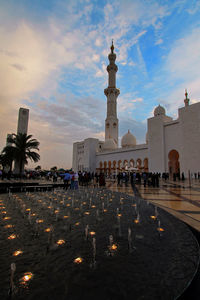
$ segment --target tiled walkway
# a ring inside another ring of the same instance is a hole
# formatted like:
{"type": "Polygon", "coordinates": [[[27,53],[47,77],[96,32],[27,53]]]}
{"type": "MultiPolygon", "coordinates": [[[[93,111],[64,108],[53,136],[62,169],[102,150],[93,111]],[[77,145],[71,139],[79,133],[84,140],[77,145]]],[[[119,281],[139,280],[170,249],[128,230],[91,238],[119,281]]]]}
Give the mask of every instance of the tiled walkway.
{"type": "Polygon", "coordinates": [[[160,187],[154,187],[148,186],[144,187],[142,183],[141,185],[136,184],[134,191],[130,183],[127,187],[123,183],[122,186],[118,186],[116,182],[110,182],[107,184],[108,188],[114,191],[124,192],[133,195],[138,196],[147,201],[151,202],[156,205],[164,209],[175,216],[188,224],[200,232],[200,180],[196,179],[196,180],[193,179],[191,183],[186,180],[184,182],[180,181],[172,182],[174,181],[160,181],[160,187]]]}

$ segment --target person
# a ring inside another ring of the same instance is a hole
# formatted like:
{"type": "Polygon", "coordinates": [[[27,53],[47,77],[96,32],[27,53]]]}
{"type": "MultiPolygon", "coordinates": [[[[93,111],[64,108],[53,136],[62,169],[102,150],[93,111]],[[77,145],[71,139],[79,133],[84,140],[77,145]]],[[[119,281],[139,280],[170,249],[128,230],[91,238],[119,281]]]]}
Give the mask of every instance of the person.
{"type": "Polygon", "coordinates": [[[133,172],[131,172],[130,174],[131,186],[133,183],[133,172]]]}
{"type": "Polygon", "coordinates": [[[152,183],[152,186],[155,187],[155,173],[156,172],[152,173],[151,179],[152,183]]]}
{"type": "MultiPolygon", "coordinates": [[[[51,173],[50,170],[47,174],[47,178],[46,176],[47,181],[50,180],[51,173]]],[[[30,174],[30,179],[31,177],[31,172],[30,174]]]]}
{"type": "Polygon", "coordinates": [[[58,178],[57,172],[54,172],[53,177],[53,182],[57,182],[57,176],[58,178]]]}
{"type": "Polygon", "coordinates": [[[176,181],[176,175],[177,174],[173,173],[173,181],[176,181]]]}
{"type": "Polygon", "coordinates": [[[118,181],[117,185],[120,185],[121,178],[121,174],[120,171],[117,175],[117,181],[118,181]]]}
{"type": "Polygon", "coordinates": [[[64,179],[63,177],[64,185],[64,189],[66,189],[67,190],[69,186],[71,178],[71,174],[70,176],[69,171],[66,171],[64,174],[64,179]]]}
{"type": "Polygon", "coordinates": [[[79,177],[78,173],[75,173],[74,176],[74,189],[77,190],[78,188],[79,177]]]}
{"type": "Polygon", "coordinates": [[[105,186],[106,182],[105,184],[105,177],[103,173],[100,173],[99,180],[99,186],[105,186]]]}
{"type": "Polygon", "coordinates": [[[129,180],[129,175],[126,171],[125,176],[125,185],[127,188],[129,180]]]}
{"type": "Polygon", "coordinates": [[[11,179],[12,171],[10,169],[7,174],[7,180],[10,180],[11,179]]]}
{"type": "Polygon", "coordinates": [[[71,174],[71,182],[70,187],[73,191],[74,189],[74,181],[75,177],[74,174],[75,176],[74,172],[71,172],[70,176],[71,174]]]}
{"type": "Polygon", "coordinates": [[[125,183],[126,179],[125,181],[126,173],[124,172],[123,171],[121,175],[122,179],[122,182],[125,183]]]}
{"type": "Polygon", "coordinates": [[[143,179],[144,187],[146,187],[147,177],[147,175],[145,171],[143,174],[143,179]]]}
{"type": "Polygon", "coordinates": [[[134,172],[133,175],[133,185],[137,184],[136,183],[136,172],[134,172]]]}
{"type": "Polygon", "coordinates": [[[95,173],[94,180],[94,187],[98,187],[98,185],[99,177],[97,173],[95,173]]]}
{"type": "Polygon", "coordinates": [[[155,186],[158,187],[159,187],[159,175],[158,171],[155,175],[155,186]]]}

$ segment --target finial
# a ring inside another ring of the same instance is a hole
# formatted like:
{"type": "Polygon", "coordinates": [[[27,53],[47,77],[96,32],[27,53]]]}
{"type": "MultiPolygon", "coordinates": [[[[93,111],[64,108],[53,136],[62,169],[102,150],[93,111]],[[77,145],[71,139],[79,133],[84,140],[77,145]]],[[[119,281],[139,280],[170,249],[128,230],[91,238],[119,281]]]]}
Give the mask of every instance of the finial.
{"type": "Polygon", "coordinates": [[[189,100],[188,96],[187,89],[185,89],[185,97],[187,98],[184,99],[185,107],[189,105],[189,100]]]}
{"type": "Polygon", "coordinates": [[[128,128],[128,133],[130,133],[130,130],[128,128]]]}
{"type": "Polygon", "coordinates": [[[185,95],[186,99],[188,99],[187,96],[188,96],[187,89],[185,89],[185,95]]]}
{"type": "Polygon", "coordinates": [[[111,49],[111,53],[113,53],[114,49],[113,38],[112,40],[112,44],[110,48],[111,49]]]}

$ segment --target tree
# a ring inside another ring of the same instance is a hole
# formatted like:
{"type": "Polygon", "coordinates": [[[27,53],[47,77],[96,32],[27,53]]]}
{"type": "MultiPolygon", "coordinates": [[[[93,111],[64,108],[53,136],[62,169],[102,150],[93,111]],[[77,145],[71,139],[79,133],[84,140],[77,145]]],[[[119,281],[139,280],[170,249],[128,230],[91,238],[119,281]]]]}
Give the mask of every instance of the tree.
{"type": "Polygon", "coordinates": [[[1,163],[3,167],[3,169],[9,169],[9,171],[12,171],[12,166],[14,158],[14,153],[13,149],[7,146],[6,146],[1,153],[0,158],[1,163]]]}
{"type": "Polygon", "coordinates": [[[37,171],[41,171],[41,166],[39,165],[34,169],[37,171]]]}
{"type": "Polygon", "coordinates": [[[52,171],[57,171],[57,166],[55,166],[50,169],[52,171]]]}
{"type": "Polygon", "coordinates": [[[34,162],[38,162],[40,158],[40,155],[36,152],[31,150],[38,150],[39,152],[39,144],[40,144],[36,139],[32,139],[32,135],[23,134],[21,133],[16,134],[12,134],[12,135],[8,137],[7,141],[9,144],[3,149],[2,153],[12,153],[13,157],[13,159],[17,162],[19,166],[19,170],[20,174],[22,174],[23,166],[28,163],[28,159],[29,159],[34,162]]]}

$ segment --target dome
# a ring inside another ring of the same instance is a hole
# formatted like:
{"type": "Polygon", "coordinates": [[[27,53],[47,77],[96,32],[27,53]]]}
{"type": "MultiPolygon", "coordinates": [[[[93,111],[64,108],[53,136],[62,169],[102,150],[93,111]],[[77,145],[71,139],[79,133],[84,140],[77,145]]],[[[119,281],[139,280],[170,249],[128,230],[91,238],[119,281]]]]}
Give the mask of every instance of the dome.
{"type": "Polygon", "coordinates": [[[104,144],[103,146],[103,150],[112,150],[117,149],[117,145],[114,140],[115,139],[109,138],[111,139],[107,139],[104,144]]]}
{"type": "Polygon", "coordinates": [[[121,141],[121,145],[123,148],[126,147],[132,147],[136,145],[136,139],[134,135],[130,133],[129,129],[128,132],[129,133],[127,133],[123,136],[121,141]]]}
{"type": "Polygon", "coordinates": [[[154,110],[154,116],[165,115],[165,108],[161,106],[160,107],[160,103],[159,106],[157,106],[154,110]]]}

